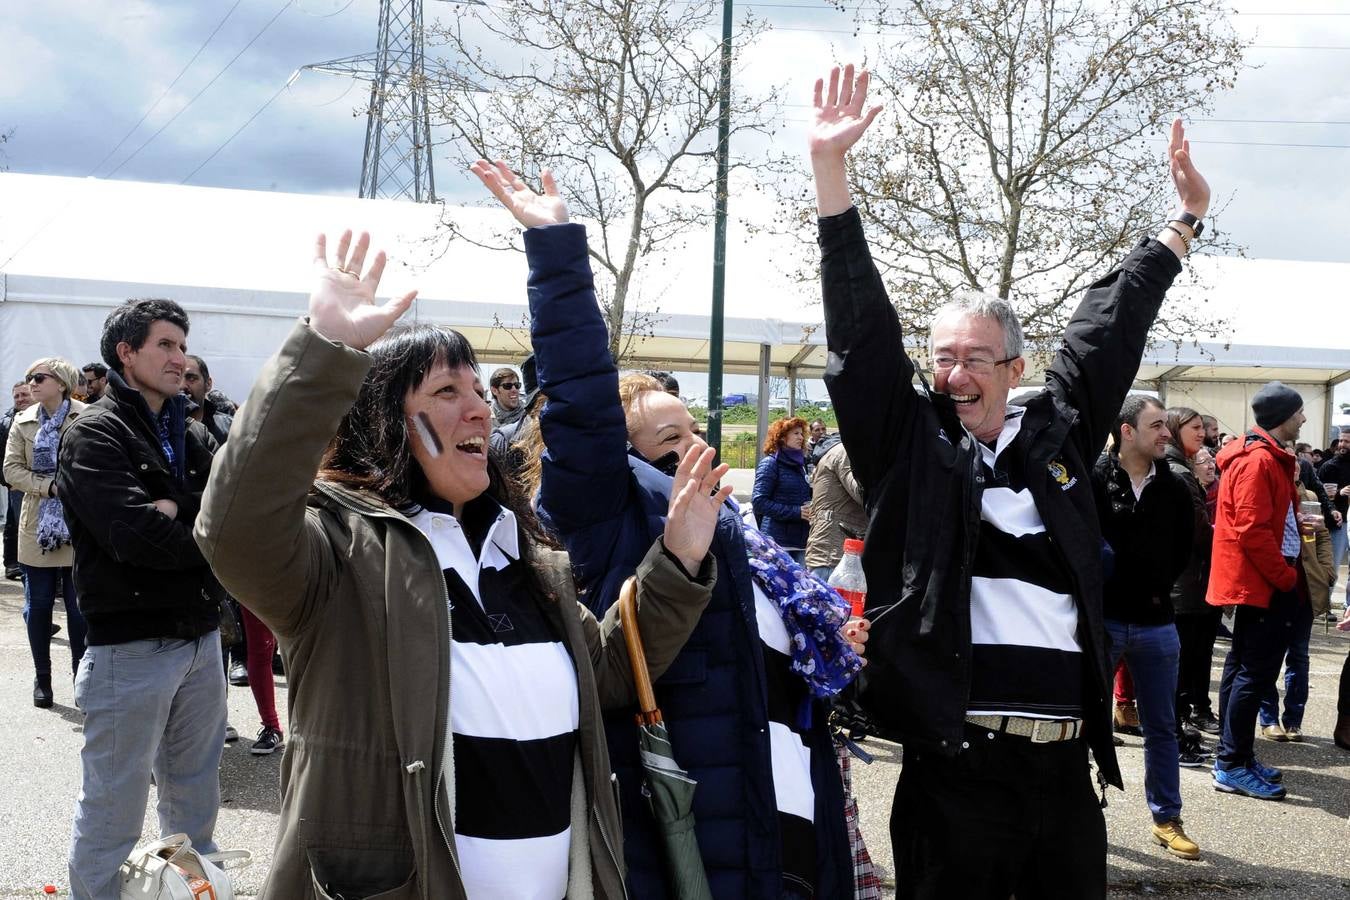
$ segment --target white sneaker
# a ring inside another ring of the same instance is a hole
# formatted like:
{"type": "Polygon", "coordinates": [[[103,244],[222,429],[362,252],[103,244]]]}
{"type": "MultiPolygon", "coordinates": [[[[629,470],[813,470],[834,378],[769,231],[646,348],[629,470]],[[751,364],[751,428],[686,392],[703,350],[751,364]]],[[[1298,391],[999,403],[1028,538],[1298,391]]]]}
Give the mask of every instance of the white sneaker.
{"type": "Polygon", "coordinates": [[[227,723],[225,730],[225,735],[224,739],[226,743],[231,743],[239,740],[239,734],[235,728],[227,723]]]}

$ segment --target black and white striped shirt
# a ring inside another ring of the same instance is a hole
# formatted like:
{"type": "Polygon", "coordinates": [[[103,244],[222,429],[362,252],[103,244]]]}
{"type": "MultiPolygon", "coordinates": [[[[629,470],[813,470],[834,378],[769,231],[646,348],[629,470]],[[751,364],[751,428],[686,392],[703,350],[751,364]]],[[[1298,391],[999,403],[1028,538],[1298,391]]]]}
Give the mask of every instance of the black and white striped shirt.
{"type": "Polygon", "coordinates": [[[528,586],[520,556],[515,516],[483,497],[465,507],[465,527],[451,515],[425,508],[409,518],[431,541],[443,569],[451,605],[451,669],[449,725],[453,750],[453,772],[446,772],[445,789],[453,792],[454,839],[466,892],[470,900],[561,900],[567,891],[572,778],[580,723],[576,671],[561,636],[528,586]]]}
{"type": "Polygon", "coordinates": [[[798,718],[809,695],[804,680],[791,670],[790,639],[778,607],[752,579],[757,624],[765,663],[772,771],[781,841],[784,884],[808,896],[813,895],[816,869],[816,841],[814,823],[815,796],[811,776],[811,751],[798,718]]]}
{"type": "Polygon", "coordinates": [[[982,496],[980,530],[971,581],[972,686],[967,707],[970,714],[1014,715],[1041,718],[1081,718],[1083,674],[1077,612],[1068,566],[1052,543],[1028,486],[1028,477],[1046,477],[1046,473],[1025,472],[1026,446],[1019,438],[1023,409],[1009,404],[1003,429],[993,449],[980,442],[985,487],[982,496]]]}

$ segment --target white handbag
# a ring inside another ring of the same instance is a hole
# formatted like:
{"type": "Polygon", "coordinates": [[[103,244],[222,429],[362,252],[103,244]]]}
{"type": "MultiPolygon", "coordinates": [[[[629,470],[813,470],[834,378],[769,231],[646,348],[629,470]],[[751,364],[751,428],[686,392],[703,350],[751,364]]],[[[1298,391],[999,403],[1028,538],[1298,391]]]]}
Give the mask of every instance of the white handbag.
{"type": "Polygon", "coordinates": [[[224,869],[247,866],[251,860],[251,854],[245,850],[232,850],[202,855],[193,848],[187,835],[181,832],[136,848],[120,868],[121,886],[121,900],[234,900],[235,896],[230,877],[224,869]]]}

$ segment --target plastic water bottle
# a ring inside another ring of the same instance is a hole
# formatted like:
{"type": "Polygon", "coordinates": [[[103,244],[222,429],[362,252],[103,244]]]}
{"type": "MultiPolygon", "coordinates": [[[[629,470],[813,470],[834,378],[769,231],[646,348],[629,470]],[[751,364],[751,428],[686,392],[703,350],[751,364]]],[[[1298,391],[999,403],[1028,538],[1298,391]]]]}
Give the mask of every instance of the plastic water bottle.
{"type": "Polygon", "coordinates": [[[855,539],[845,539],[843,547],[843,556],[827,581],[850,605],[852,618],[863,618],[866,602],[867,586],[861,558],[865,542],[855,539]]]}

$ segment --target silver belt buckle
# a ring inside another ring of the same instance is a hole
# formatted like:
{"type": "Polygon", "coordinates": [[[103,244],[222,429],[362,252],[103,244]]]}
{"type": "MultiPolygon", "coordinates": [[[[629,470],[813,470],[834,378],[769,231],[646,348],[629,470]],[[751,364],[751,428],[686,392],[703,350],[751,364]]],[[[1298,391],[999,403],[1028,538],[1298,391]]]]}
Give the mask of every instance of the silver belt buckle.
{"type": "Polygon", "coordinates": [[[1070,723],[1062,721],[1043,719],[1036,719],[1033,723],[1030,741],[1037,744],[1055,742],[1063,740],[1068,733],[1070,723]]]}

